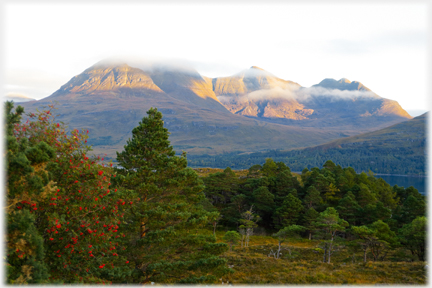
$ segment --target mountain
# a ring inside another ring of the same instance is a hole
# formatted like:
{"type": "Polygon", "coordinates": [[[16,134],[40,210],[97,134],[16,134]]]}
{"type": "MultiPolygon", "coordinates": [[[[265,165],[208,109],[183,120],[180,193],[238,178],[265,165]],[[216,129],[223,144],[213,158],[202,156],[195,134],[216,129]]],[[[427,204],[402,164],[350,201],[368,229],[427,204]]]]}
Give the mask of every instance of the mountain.
{"type": "Polygon", "coordinates": [[[358,172],[371,170],[375,173],[413,175],[426,175],[426,127],[428,112],[410,120],[379,130],[350,137],[338,139],[318,146],[300,149],[292,149],[288,151],[272,151],[259,153],[241,154],[229,154],[214,156],[194,156],[188,159],[190,167],[230,167],[236,169],[246,169],[255,164],[264,163],[266,158],[272,158],[276,161],[281,161],[285,163],[294,171],[301,171],[305,168],[321,167],[328,159],[343,167],[352,167],[358,172]]]}
{"type": "Polygon", "coordinates": [[[58,121],[62,121],[74,129],[88,129],[90,133],[88,143],[93,145],[95,153],[106,153],[109,157],[115,157],[115,151],[121,151],[131,133],[151,107],[156,107],[163,113],[165,126],[171,132],[170,141],[179,153],[182,149],[190,154],[218,154],[227,151],[251,152],[290,147],[301,147],[320,144],[339,137],[337,132],[329,132],[314,128],[303,128],[263,122],[230,113],[219,101],[214,93],[211,79],[202,76],[194,70],[160,66],[137,68],[124,63],[115,63],[99,62],[73,78],[48,97],[38,101],[23,104],[27,113],[56,102],[58,121]]]}
{"type": "Polygon", "coordinates": [[[303,87],[294,82],[283,80],[260,68],[253,66],[251,68],[233,76],[213,79],[213,89],[217,97],[226,108],[233,113],[255,118],[268,122],[301,127],[323,127],[327,129],[336,130],[347,136],[382,128],[413,118],[395,101],[383,98],[377,95],[361,83],[343,78],[338,81],[328,78],[309,88],[303,87]]]}
{"type": "Polygon", "coordinates": [[[215,155],[228,152],[247,153],[277,149],[288,149],[314,146],[339,138],[375,130],[408,119],[409,115],[399,111],[397,102],[379,97],[358,82],[338,81],[326,79],[315,87],[305,88],[294,82],[281,79],[255,65],[230,77],[210,78],[202,76],[195,70],[187,67],[156,63],[150,65],[139,63],[128,64],[124,61],[104,60],[92,66],[73,78],[48,97],[41,100],[22,104],[29,113],[55,102],[59,116],[58,120],[66,123],[73,129],[88,129],[91,136],[88,143],[93,145],[95,153],[105,153],[110,157],[115,157],[115,151],[121,151],[131,133],[152,106],[163,112],[165,125],[171,133],[170,140],[177,152],[184,150],[190,155],[215,155]]]}
{"type": "Polygon", "coordinates": [[[247,116],[274,118],[273,117],[300,120],[307,118],[303,115],[308,115],[312,112],[303,110],[303,105],[299,104],[296,100],[288,95],[291,90],[302,87],[297,83],[290,81],[283,80],[264,70],[253,65],[250,69],[241,72],[230,77],[212,78],[213,90],[223,105],[232,113],[247,116]]]}

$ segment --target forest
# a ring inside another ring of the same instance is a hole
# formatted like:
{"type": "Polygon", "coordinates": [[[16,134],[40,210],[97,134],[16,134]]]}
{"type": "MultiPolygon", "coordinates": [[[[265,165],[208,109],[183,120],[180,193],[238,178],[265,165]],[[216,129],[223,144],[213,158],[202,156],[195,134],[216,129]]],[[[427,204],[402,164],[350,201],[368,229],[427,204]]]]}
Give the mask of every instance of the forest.
{"type": "Polygon", "coordinates": [[[308,149],[284,151],[276,150],[246,154],[245,153],[235,152],[217,155],[193,155],[188,158],[188,164],[192,167],[229,167],[237,169],[246,169],[257,163],[263,163],[267,157],[279,162],[290,163],[290,168],[294,171],[302,171],[304,167],[311,168],[316,167],[320,167],[329,159],[338,164],[344,167],[351,167],[356,171],[368,172],[370,170],[375,173],[388,174],[417,175],[425,176],[426,166],[424,152],[420,154],[413,151],[415,149],[421,149],[425,150],[426,144],[426,138],[415,143],[410,147],[389,146],[384,148],[378,147],[373,149],[366,145],[340,148],[316,149],[308,149]]]}
{"type": "Polygon", "coordinates": [[[331,283],[371,284],[375,283],[426,284],[426,199],[415,188],[392,186],[370,173],[356,173],[352,167],[343,168],[328,159],[322,167],[304,168],[300,174],[293,173],[284,163],[267,158],[264,163],[251,165],[247,170],[189,168],[185,152],[178,157],[169,142],[169,132],[164,126],[161,113],[153,107],[135,128],[123,151],[117,153],[117,166],[100,156],[92,156],[87,141],[89,132],[85,130],[71,130],[63,123],[56,121],[55,106],[49,106],[27,116],[22,107],[6,101],[5,108],[6,158],[6,236],[5,275],[7,284],[294,284],[331,283]]]}

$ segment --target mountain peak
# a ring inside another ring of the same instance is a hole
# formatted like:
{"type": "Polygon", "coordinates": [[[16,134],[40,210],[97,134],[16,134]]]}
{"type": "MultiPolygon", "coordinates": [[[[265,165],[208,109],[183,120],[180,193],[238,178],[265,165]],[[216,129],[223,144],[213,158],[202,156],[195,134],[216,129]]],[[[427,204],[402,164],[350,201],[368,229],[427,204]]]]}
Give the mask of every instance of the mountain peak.
{"type": "Polygon", "coordinates": [[[332,78],[326,78],[319,83],[320,84],[313,85],[313,87],[319,86],[320,87],[331,89],[346,90],[355,91],[353,90],[364,91],[371,91],[371,90],[358,81],[351,81],[345,78],[341,78],[340,80],[336,80],[332,78]]]}
{"type": "Polygon", "coordinates": [[[348,83],[348,84],[352,82],[346,78],[342,78],[337,82],[342,83],[348,83]]]}
{"type": "Polygon", "coordinates": [[[255,69],[263,71],[265,71],[265,70],[257,66],[251,66],[250,69],[255,69]]]}

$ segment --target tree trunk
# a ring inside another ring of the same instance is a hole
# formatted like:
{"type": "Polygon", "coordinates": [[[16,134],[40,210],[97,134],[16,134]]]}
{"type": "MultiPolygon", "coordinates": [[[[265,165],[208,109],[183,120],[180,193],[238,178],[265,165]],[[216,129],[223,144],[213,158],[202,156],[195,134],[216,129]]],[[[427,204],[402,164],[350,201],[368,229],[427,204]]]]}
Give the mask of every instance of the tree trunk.
{"type": "Polygon", "coordinates": [[[326,263],[330,264],[331,259],[331,255],[333,240],[334,238],[332,234],[331,242],[330,240],[328,251],[328,262],[326,263]]]}
{"type": "Polygon", "coordinates": [[[312,235],[311,231],[309,231],[309,240],[311,240],[311,235],[312,235]]]}
{"type": "Polygon", "coordinates": [[[368,262],[367,261],[367,249],[368,248],[364,249],[364,263],[368,262]]]}
{"type": "Polygon", "coordinates": [[[279,241],[278,245],[278,249],[276,259],[279,259],[281,248],[281,241],[279,241]]]}
{"type": "Polygon", "coordinates": [[[325,244],[324,248],[323,259],[323,263],[326,263],[327,247],[327,244],[325,244]]]}
{"type": "Polygon", "coordinates": [[[214,235],[216,238],[215,229],[216,231],[217,222],[215,222],[213,223],[214,229],[214,235]]]}
{"type": "Polygon", "coordinates": [[[141,230],[140,232],[141,238],[145,237],[146,233],[146,231],[145,226],[146,228],[146,224],[145,222],[141,222],[141,230]]]}

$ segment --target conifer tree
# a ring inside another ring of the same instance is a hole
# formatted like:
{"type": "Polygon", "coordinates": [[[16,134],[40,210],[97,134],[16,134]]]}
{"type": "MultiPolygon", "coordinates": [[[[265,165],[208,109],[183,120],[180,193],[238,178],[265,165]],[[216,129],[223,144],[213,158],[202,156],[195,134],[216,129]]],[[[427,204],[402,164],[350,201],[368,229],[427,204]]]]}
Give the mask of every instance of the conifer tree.
{"type": "Polygon", "coordinates": [[[207,213],[199,203],[204,196],[202,182],[194,171],[187,167],[186,154],[178,157],[170,144],[168,130],[163,127],[162,114],[152,107],[136,128],[132,129],[132,138],[128,140],[123,152],[117,154],[117,159],[122,168],[117,169],[116,185],[121,188],[121,192],[127,200],[135,202],[127,212],[128,227],[125,232],[129,233],[127,249],[124,253],[135,267],[132,282],[137,283],[146,283],[150,281],[166,283],[197,283],[212,282],[216,280],[216,276],[220,276],[229,271],[226,265],[226,260],[219,257],[220,253],[227,250],[226,244],[222,243],[217,244],[214,236],[205,236],[197,233],[199,228],[218,217],[218,212],[207,213]]]}
{"type": "Polygon", "coordinates": [[[288,194],[283,203],[281,207],[277,209],[273,215],[273,220],[274,224],[277,229],[281,229],[287,226],[291,225],[296,224],[301,212],[304,210],[302,203],[298,198],[291,194],[288,194]]]}

